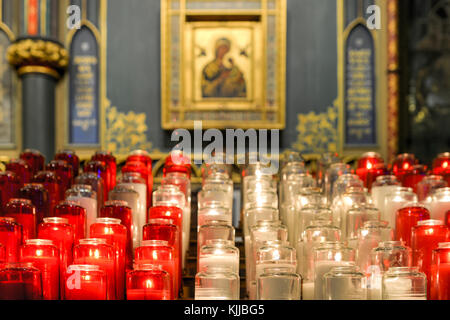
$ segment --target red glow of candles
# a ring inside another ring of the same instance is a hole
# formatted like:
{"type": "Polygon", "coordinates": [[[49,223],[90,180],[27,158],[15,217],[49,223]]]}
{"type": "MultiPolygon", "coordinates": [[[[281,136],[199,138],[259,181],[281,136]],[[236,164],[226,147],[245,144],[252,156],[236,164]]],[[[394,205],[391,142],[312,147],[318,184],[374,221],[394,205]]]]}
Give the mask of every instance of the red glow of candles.
{"type": "Polygon", "coordinates": [[[43,221],[43,218],[49,215],[49,209],[48,192],[42,184],[32,183],[26,185],[20,189],[19,193],[19,197],[21,198],[30,200],[36,208],[36,221],[37,225],[43,221]]]}
{"type": "Polygon", "coordinates": [[[38,226],[38,233],[37,237],[40,239],[45,239],[52,240],[54,244],[58,247],[60,255],[60,293],[62,298],[64,292],[64,282],[63,282],[67,268],[68,266],[72,264],[73,256],[74,234],[74,230],[72,226],[68,223],[68,219],[57,217],[48,217],[43,219],[45,221],[38,226]]]}
{"type": "Polygon", "coordinates": [[[127,274],[127,300],[171,300],[173,295],[171,291],[171,283],[172,281],[169,273],[165,271],[158,265],[149,265],[141,264],[136,266],[135,270],[129,271],[127,274]]]}
{"type": "Polygon", "coordinates": [[[10,263],[19,261],[19,250],[22,243],[22,226],[16,222],[14,218],[10,217],[0,217],[0,243],[4,246],[5,250],[5,261],[10,263]]]}
{"type": "Polygon", "coordinates": [[[40,171],[44,170],[45,160],[45,158],[39,151],[31,149],[28,149],[24,150],[20,155],[20,159],[26,161],[30,168],[33,175],[40,171]]]}
{"type": "Polygon", "coordinates": [[[393,163],[392,168],[393,174],[397,177],[400,182],[403,182],[403,176],[406,171],[411,170],[411,168],[415,165],[417,161],[414,155],[412,154],[405,153],[403,154],[397,155],[397,156],[393,163]]]}
{"type": "Polygon", "coordinates": [[[432,168],[434,176],[435,175],[443,175],[447,173],[450,173],[450,152],[445,152],[447,153],[442,153],[437,156],[433,161],[432,168]]]}
{"type": "Polygon", "coordinates": [[[91,186],[92,190],[96,192],[97,197],[97,201],[98,213],[100,213],[100,210],[104,203],[104,189],[103,180],[97,176],[97,174],[90,172],[86,173],[83,173],[78,176],[75,180],[75,184],[82,185],[87,185],[91,186]]]}
{"type": "Polygon", "coordinates": [[[424,220],[418,222],[418,224],[412,228],[412,233],[411,237],[413,260],[413,266],[418,266],[420,271],[424,272],[427,276],[427,292],[428,290],[427,296],[430,297],[431,275],[431,269],[432,251],[437,248],[439,243],[442,242],[450,241],[450,231],[446,225],[445,226],[441,220],[424,220]]]}
{"type": "Polygon", "coordinates": [[[37,225],[36,222],[36,207],[32,205],[31,201],[27,199],[11,199],[7,204],[4,211],[4,216],[11,217],[15,219],[17,223],[21,224],[23,229],[23,241],[30,239],[35,238],[37,225]]]}
{"type": "Polygon", "coordinates": [[[127,231],[126,257],[126,269],[132,269],[133,263],[133,253],[132,230],[133,223],[132,218],[132,210],[128,205],[126,201],[115,200],[111,200],[106,202],[100,213],[100,217],[107,218],[112,218],[119,219],[121,224],[126,227],[127,231]]]}
{"type": "Polygon", "coordinates": [[[107,300],[107,274],[97,265],[70,265],[67,270],[64,283],[65,287],[64,300],[107,300]]]}
{"type": "Polygon", "coordinates": [[[172,151],[172,153],[166,158],[165,163],[163,170],[163,176],[165,177],[168,173],[177,172],[186,174],[190,180],[191,174],[191,160],[180,151],[172,151]]]}
{"type": "Polygon", "coordinates": [[[63,201],[55,207],[54,216],[67,219],[68,223],[73,227],[74,233],[74,237],[75,241],[86,237],[87,226],[86,209],[79,205],[73,201],[63,201]]]}
{"type": "Polygon", "coordinates": [[[33,177],[33,182],[43,184],[46,189],[47,189],[48,195],[49,207],[48,212],[50,216],[54,210],[55,206],[62,200],[60,192],[60,186],[61,180],[55,172],[49,171],[40,171],[33,177]]]}
{"type": "Polygon", "coordinates": [[[104,190],[103,198],[105,202],[108,198],[108,192],[110,189],[109,180],[110,182],[109,172],[106,168],[106,163],[102,161],[90,161],[84,164],[84,172],[91,172],[96,173],[98,177],[102,179],[104,188],[103,192],[104,190]]]}
{"type": "Polygon", "coordinates": [[[10,171],[15,173],[19,178],[21,184],[23,185],[23,184],[31,182],[32,174],[31,168],[25,160],[19,159],[13,159],[5,165],[7,171],[10,171]]]}
{"type": "Polygon", "coordinates": [[[415,193],[417,193],[417,184],[421,182],[424,178],[426,175],[426,167],[423,165],[414,165],[408,170],[403,173],[402,182],[402,186],[412,188],[415,193]]]}
{"type": "Polygon", "coordinates": [[[59,190],[60,190],[60,199],[64,199],[64,197],[66,190],[70,189],[71,185],[72,185],[74,180],[73,175],[73,169],[71,165],[65,161],[63,160],[51,160],[46,166],[46,170],[55,172],[58,177],[60,178],[61,182],[59,190]]]}
{"type": "Polygon", "coordinates": [[[431,277],[431,300],[450,300],[450,242],[440,243],[437,248],[433,250],[432,256],[431,277]]]}
{"type": "Polygon", "coordinates": [[[125,284],[125,273],[126,257],[127,235],[127,228],[123,225],[121,225],[119,219],[109,218],[98,218],[95,223],[90,226],[90,236],[94,238],[102,238],[106,240],[108,244],[113,246],[115,251],[116,279],[116,299],[120,300],[124,300],[125,284]]]}
{"type": "Polygon", "coordinates": [[[447,211],[445,220],[447,227],[449,227],[450,229],[450,210],[448,211],[447,211]]]}
{"type": "Polygon", "coordinates": [[[103,151],[99,152],[97,152],[92,156],[91,160],[96,161],[102,161],[106,164],[106,168],[108,172],[108,188],[107,192],[108,192],[114,188],[116,184],[117,166],[116,162],[116,158],[109,152],[103,151]]]}
{"type": "Polygon", "coordinates": [[[78,176],[79,172],[80,161],[79,158],[74,151],[70,150],[59,151],[55,156],[55,160],[63,160],[65,161],[72,166],[73,174],[74,178],[78,176]]]}
{"type": "Polygon", "coordinates": [[[373,182],[375,181],[377,177],[383,175],[387,173],[387,171],[385,167],[383,158],[377,153],[373,152],[369,152],[362,155],[358,161],[358,165],[356,171],[356,173],[359,177],[364,183],[364,186],[370,190],[373,182]]]}
{"type": "Polygon", "coordinates": [[[179,231],[178,236],[179,234],[179,243],[181,247],[182,241],[182,220],[183,210],[177,207],[169,206],[156,206],[151,208],[150,207],[148,220],[153,219],[171,219],[176,226],[177,226],[179,231]]]}
{"type": "Polygon", "coordinates": [[[30,263],[11,263],[0,266],[0,300],[41,300],[42,298],[41,272],[30,263]]]}
{"type": "Polygon", "coordinates": [[[430,220],[430,213],[428,209],[423,206],[419,204],[407,204],[402,208],[397,211],[396,216],[395,236],[395,240],[404,242],[406,246],[411,247],[411,232],[413,227],[416,226],[419,221],[426,220],[430,220]]]}
{"type": "Polygon", "coordinates": [[[81,264],[98,265],[101,270],[105,271],[107,279],[107,300],[115,300],[116,295],[115,266],[115,257],[113,245],[108,245],[106,239],[96,238],[90,238],[88,239],[80,239],[79,244],[74,247],[74,254],[73,258],[74,264],[81,264]]]}
{"type": "Polygon", "coordinates": [[[149,209],[151,205],[152,201],[152,196],[151,198],[153,186],[152,164],[152,159],[146,151],[140,150],[136,150],[131,153],[131,155],[127,158],[126,162],[133,162],[135,161],[143,163],[147,168],[147,209],[149,209]]]}
{"type": "Polygon", "coordinates": [[[177,286],[178,280],[178,273],[175,268],[175,251],[174,247],[170,246],[167,241],[155,240],[145,240],[147,241],[142,241],[142,245],[135,249],[135,264],[146,264],[161,265],[163,270],[167,271],[170,275],[172,280],[172,294],[171,299],[173,299],[174,293],[177,286]]]}
{"type": "Polygon", "coordinates": [[[60,274],[59,251],[57,247],[51,240],[35,239],[28,239],[20,250],[20,258],[21,262],[29,262],[34,264],[32,265],[41,271],[43,298],[45,300],[58,300],[60,296],[60,280],[59,282],[60,274]]]}
{"type": "Polygon", "coordinates": [[[148,224],[144,226],[143,231],[143,240],[160,240],[167,241],[169,246],[173,247],[175,250],[175,270],[177,270],[177,284],[174,293],[176,296],[179,291],[181,287],[182,272],[181,261],[182,254],[181,250],[180,239],[180,230],[178,226],[173,223],[175,222],[171,219],[150,219],[148,224]]]}
{"type": "Polygon", "coordinates": [[[0,244],[0,264],[2,264],[6,262],[6,248],[1,242],[0,244]]]}
{"type": "Polygon", "coordinates": [[[10,199],[19,197],[19,190],[21,187],[21,183],[19,178],[14,172],[8,171],[4,172],[0,172],[0,201],[1,199],[0,207],[0,211],[3,211],[6,205],[10,199]]]}

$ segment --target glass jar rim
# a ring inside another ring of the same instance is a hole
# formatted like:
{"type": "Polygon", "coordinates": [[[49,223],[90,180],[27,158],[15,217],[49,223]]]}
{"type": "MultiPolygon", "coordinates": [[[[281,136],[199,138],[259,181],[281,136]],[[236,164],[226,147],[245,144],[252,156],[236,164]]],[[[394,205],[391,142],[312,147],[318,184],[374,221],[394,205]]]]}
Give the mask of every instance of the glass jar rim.
{"type": "Polygon", "coordinates": [[[126,207],[131,209],[131,207],[129,206],[127,201],[121,200],[109,200],[105,202],[104,206],[106,207],[110,206],[121,207],[126,207]]]}
{"type": "Polygon", "coordinates": [[[80,239],[78,240],[79,244],[84,245],[96,245],[107,244],[107,240],[103,238],[86,238],[84,239],[80,239]]]}
{"type": "Polygon", "coordinates": [[[173,225],[175,224],[173,219],[165,218],[152,218],[148,220],[148,224],[165,225],[173,225]]]}
{"type": "Polygon", "coordinates": [[[26,239],[25,241],[25,245],[38,245],[51,246],[55,246],[54,241],[47,239],[26,239]]]}
{"type": "Polygon", "coordinates": [[[32,205],[32,201],[30,199],[20,198],[11,198],[8,202],[7,204],[12,203],[21,203],[29,205],[32,205]]]}
{"type": "Polygon", "coordinates": [[[70,271],[99,271],[104,272],[100,267],[99,265],[81,264],[73,264],[67,267],[67,269],[68,273],[70,271]]]}
{"type": "Polygon", "coordinates": [[[95,223],[102,224],[120,225],[121,223],[121,219],[106,217],[98,217],[100,218],[96,218],[95,223]]]}
{"type": "Polygon", "coordinates": [[[143,240],[141,243],[141,247],[154,246],[169,246],[169,242],[164,240],[143,240]]]}
{"type": "Polygon", "coordinates": [[[0,221],[4,221],[14,223],[16,223],[16,219],[12,217],[5,216],[1,216],[3,217],[0,217],[0,221]]]}
{"type": "Polygon", "coordinates": [[[234,248],[234,244],[232,240],[218,239],[208,239],[210,240],[206,240],[205,245],[208,246],[233,246],[234,248]]]}
{"type": "Polygon", "coordinates": [[[43,220],[44,223],[55,224],[69,224],[69,220],[67,218],[59,217],[44,217],[43,220]]]}
{"type": "Polygon", "coordinates": [[[445,225],[443,221],[439,220],[432,219],[428,219],[426,220],[422,220],[418,221],[416,226],[443,226],[445,225]]]}
{"type": "Polygon", "coordinates": [[[441,242],[439,243],[438,244],[438,249],[450,249],[450,242],[441,242]]]}
{"type": "Polygon", "coordinates": [[[405,247],[406,249],[405,243],[404,241],[396,240],[389,240],[391,241],[387,241],[379,242],[377,248],[394,247],[405,247]]]}
{"type": "Polygon", "coordinates": [[[415,267],[414,266],[410,267],[390,267],[387,272],[387,274],[407,273],[419,273],[419,267],[415,267]]]}

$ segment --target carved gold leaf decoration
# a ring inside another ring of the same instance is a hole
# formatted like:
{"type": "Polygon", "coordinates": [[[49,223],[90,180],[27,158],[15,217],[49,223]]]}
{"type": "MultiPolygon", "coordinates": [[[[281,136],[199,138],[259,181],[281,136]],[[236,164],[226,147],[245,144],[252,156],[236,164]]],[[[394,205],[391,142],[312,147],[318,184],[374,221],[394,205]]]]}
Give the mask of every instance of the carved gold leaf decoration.
{"type": "Polygon", "coordinates": [[[293,146],[295,149],[305,154],[321,154],[327,152],[337,152],[338,136],[337,124],[338,116],[338,108],[334,106],[328,108],[327,112],[319,113],[311,112],[307,114],[299,114],[298,117],[299,122],[297,127],[298,135],[297,141],[293,146]]]}
{"type": "Polygon", "coordinates": [[[144,113],[138,114],[132,111],[127,113],[119,112],[117,108],[113,106],[107,106],[106,111],[106,145],[108,150],[118,155],[127,155],[132,151],[138,149],[145,150],[149,152],[152,148],[152,143],[147,140],[147,135],[146,135],[148,128],[146,124],[146,114],[144,113]]]}

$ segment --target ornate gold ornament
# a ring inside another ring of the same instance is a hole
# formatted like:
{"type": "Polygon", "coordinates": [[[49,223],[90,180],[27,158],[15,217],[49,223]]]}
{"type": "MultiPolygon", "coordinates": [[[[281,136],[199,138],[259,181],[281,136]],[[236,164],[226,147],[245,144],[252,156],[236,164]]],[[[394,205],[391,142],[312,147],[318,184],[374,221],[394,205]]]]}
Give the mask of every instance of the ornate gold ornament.
{"type": "Polygon", "coordinates": [[[28,73],[44,73],[56,78],[60,78],[66,69],[69,63],[69,55],[67,50],[62,45],[52,41],[41,39],[20,39],[15,42],[8,48],[7,57],[9,63],[17,69],[19,76],[28,73]]]}

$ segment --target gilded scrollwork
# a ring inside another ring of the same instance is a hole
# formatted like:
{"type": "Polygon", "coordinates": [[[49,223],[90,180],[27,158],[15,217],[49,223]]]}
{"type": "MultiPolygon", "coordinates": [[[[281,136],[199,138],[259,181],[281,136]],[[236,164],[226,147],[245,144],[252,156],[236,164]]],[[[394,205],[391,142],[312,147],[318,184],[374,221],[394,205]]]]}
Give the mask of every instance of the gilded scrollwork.
{"type": "Polygon", "coordinates": [[[338,132],[337,128],[338,122],[338,110],[337,106],[330,106],[326,112],[321,113],[311,112],[307,114],[298,114],[298,124],[297,128],[298,136],[297,142],[292,146],[303,154],[321,154],[327,152],[336,152],[338,147],[338,132]]]}

